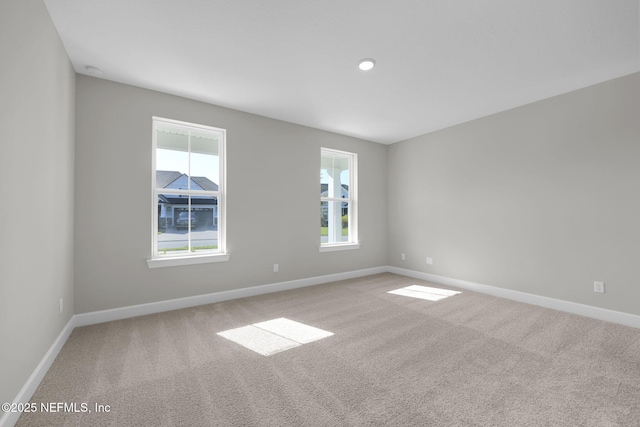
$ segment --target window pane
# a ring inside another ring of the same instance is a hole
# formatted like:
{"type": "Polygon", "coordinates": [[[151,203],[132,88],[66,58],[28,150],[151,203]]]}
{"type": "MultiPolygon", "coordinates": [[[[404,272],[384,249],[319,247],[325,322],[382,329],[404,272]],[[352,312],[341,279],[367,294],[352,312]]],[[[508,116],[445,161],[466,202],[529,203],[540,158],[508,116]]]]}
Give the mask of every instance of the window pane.
{"type": "Polygon", "coordinates": [[[197,197],[192,197],[192,211],[196,220],[191,231],[191,246],[192,252],[206,252],[217,251],[219,247],[218,214],[218,198],[209,196],[197,197]]]}
{"type": "Polygon", "coordinates": [[[207,134],[201,133],[192,135],[191,140],[191,165],[192,189],[199,190],[214,191],[218,191],[219,179],[219,164],[218,141],[218,136],[214,134],[207,134]]]}
{"type": "MultiPolygon", "coordinates": [[[[182,213],[183,217],[188,214],[188,206],[174,201],[179,199],[177,195],[160,194],[158,198],[158,219],[157,242],[158,255],[175,255],[188,253],[188,227],[177,227],[177,221],[182,213]]],[[[183,195],[182,200],[188,201],[187,197],[183,195]]]]}
{"type": "Polygon", "coordinates": [[[349,203],[345,202],[326,202],[321,202],[320,216],[321,218],[321,243],[332,243],[349,242],[348,224],[349,203]]]}
{"type": "Polygon", "coordinates": [[[349,166],[349,157],[337,155],[329,153],[322,153],[321,160],[321,174],[320,178],[321,188],[321,197],[340,198],[349,198],[350,177],[349,166]]]}
{"type": "Polygon", "coordinates": [[[156,159],[156,188],[188,189],[189,181],[187,176],[189,169],[188,137],[186,132],[177,128],[171,128],[165,125],[158,125],[156,134],[157,138],[156,159]]]}

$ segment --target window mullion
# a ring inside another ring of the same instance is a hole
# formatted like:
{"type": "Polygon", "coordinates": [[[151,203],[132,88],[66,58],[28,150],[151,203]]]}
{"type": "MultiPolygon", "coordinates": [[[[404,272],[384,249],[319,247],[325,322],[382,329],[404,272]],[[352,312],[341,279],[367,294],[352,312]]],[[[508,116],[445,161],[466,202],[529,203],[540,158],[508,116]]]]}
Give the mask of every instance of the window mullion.
{"type": "Polygon", "coordinates": [[[192,198],[191,193],[191,142],[192,133],[189,129],[187,137],[188,157],[187,168],[188,166],[187,177],[187,188],[189,192],[188,201],[188,209],[187,220],[188,226],[187,230],[188,252],[190,255],[192,252],[192,235],[191,222],[192,214],[195,215],[195,212],[192,213],[191,202],[192,198]]]}
{"type": "Polygon", "coordinates": [[[183,189],[158,188],[157,188],[156,187],[156,191],[160,194],[160,193],[164,194],[187,195],[196,196],[200,195],[207,196],[218,196],[222,193],[220,191],[200,190],[191,190],[191,191],[183,189]]]}
{"type": "MultiPolygon", "coordinates": [[[[192,252],[192,243],[191,239],[192,235],[191,230],[191,221],[192,215],[191,200],[191,196],[189,196],[188,199],[187,221],[188,225],[187,231],[188,253],[191,254],[192,252]]],[[[195,214],[195,212],[192,213],[195,214]]]]}
{"type": "Polygon", "coordinates": [[[332,202],[351,202],[355,199],[349,198],[335,198],[325,197],[321,197],[321,201],[332,202]]]}

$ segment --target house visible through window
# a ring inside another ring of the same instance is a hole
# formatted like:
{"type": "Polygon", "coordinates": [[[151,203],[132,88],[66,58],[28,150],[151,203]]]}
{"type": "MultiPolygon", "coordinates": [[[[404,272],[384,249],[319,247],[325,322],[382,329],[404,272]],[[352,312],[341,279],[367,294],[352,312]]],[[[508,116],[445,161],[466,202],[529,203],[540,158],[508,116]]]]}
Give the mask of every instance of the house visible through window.
{"type": "Polygon", "coordinates": [[[225,252],[224,229],[224,166],[225,130],[166,119],[153,118],[154,157],[153,254],[154,259],[170,257],[187,257],[211,254],[221,254],[225,252]]]}
{"type": "Polygon", "coordinates": [[[321,195],[320,200],[320,226],[321,248],[339,247],[352,248],[358,243],[357,232],[357,191],[356,180],[357,154],[322,148],[321,153],[320,188],[321,195]]]}

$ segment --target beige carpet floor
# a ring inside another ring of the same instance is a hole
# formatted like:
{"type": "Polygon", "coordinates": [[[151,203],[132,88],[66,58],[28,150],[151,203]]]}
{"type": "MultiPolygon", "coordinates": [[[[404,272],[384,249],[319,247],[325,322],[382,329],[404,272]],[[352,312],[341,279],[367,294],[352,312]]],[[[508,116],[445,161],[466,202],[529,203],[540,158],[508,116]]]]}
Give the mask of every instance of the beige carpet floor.
{"type": "Polygon", "coordinates": [[[90,326],[75,329],[33,397],[32,402],[86,403],[92,413],[25,413],[16,424],[22,426],[537,426],[640,426],[640,330],[467,291],[437,302],[390,294],[386,291],[412,285],[441,286],[393,274],[378,275],[90,326]],[[282,317],[335,333],[329,337],[265,357],[217,335],[219,331],[282,317]],[[110,405],[110,412],[95,413],[95,404],[110,405]]]}

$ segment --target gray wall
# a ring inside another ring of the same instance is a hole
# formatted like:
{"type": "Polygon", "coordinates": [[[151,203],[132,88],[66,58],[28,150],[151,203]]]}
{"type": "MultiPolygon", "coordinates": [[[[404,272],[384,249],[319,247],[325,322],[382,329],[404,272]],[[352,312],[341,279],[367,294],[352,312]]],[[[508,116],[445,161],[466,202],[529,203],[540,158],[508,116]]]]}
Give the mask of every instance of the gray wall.
{"type": "Polygon", "coordinates": [[[0,193],[2,197],[0,222],[0,402],[12,402],[24,384],[73,313],[73,217],[74,189],[73,174],[75,74],[42,1],[2,0],[0,4],[0,139],[0,193]],[[59,298],[64,298],[65,306],[63,313],[59,313],[59,298]]]}
{"type": "Polygon", "coordinates": [[[640,291],[638,269],[640,252],[640,73],[628,76],[392,145],[388,152],[389,192],[389,261],[391,265],[640,315],[640,291]],[[606,294],[593,293],[593,281],[606,281],[606,294]],[[433,265],[426,265],[425,257],[434,258],[433,265]],[[401,261],[401,252],[406,253],[406,261],[401,261]]]}
{"type": "Polygon", "coordinates": [[[291,124],[169,95],[84,76],[77,76],[76,152],[76,172],[75,285],[76,313],[81,313],[361,269],[385,265],[387,260],[386,158],[387,146],[291,124]],[[147,267],[146,261],[151,255],[150,205],[151,201],[151,120],[154,115],[227,129],[227,218],[227,245],[232,257],[229,262],[153,269],[147,267]],[[319,182],[320,150],[322,146],[359,153],[360,236],[361,248],[357,250],[319,253],[319,182]],[[280,273],[273,273],[273,263],[279,263],[280,273]]]}

